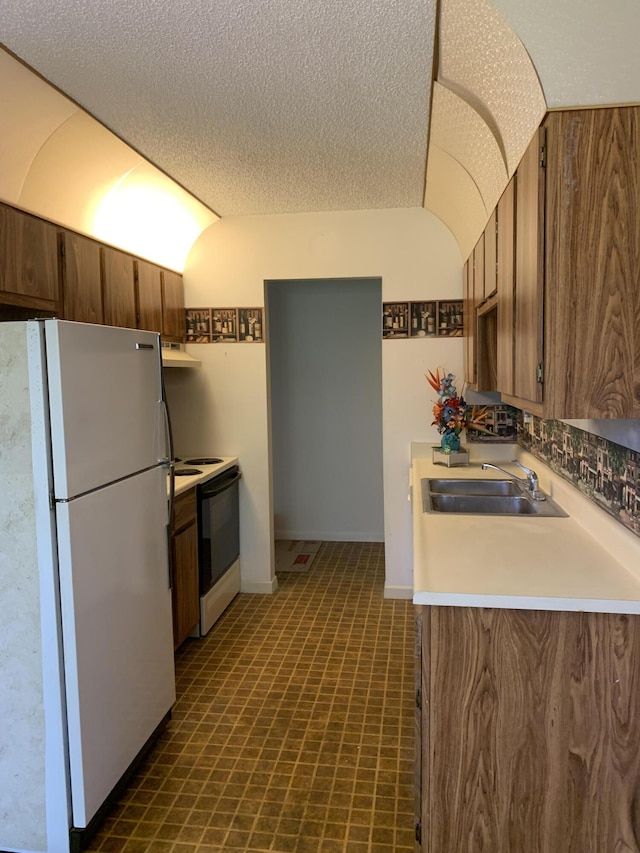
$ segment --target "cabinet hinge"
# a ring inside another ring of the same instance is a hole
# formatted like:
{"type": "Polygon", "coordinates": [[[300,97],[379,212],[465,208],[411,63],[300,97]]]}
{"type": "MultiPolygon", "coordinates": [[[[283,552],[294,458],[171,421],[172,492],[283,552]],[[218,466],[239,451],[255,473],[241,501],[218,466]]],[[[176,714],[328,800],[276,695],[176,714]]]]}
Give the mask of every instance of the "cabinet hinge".
{"type": "Polygon", "coordinates": [[[543,372],[544,370],[544,366],[543,362],[537,363],[536,372],[536,379],[537,383],[542,384],[544,381],[544,376],[543,372]]]}
{"type": "Polygon", "coordinates": [[[422,842],[422,834],[421,823],[420,821],[415,824],[415,841],[419,844],[423,843],[422,842]]]}
{"type": "Polygon", "coordinates": [[[546,168],[547,153],[546,144],[540,145],[540,158],[539,162],[541,168],[546,168]]]}
{"type": "Polygon", "coordinates": [[[421,689],[418,688],[416,691],[416,697],[415,699],[417,708],[420,709],[422,708],[422,698],[421,689]]]}

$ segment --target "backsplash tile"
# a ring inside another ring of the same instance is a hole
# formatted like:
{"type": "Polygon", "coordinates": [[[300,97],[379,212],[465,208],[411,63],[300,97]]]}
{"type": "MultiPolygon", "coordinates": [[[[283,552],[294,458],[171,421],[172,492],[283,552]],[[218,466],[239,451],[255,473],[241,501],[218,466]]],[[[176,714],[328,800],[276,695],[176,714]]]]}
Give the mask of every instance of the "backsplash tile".
{"type": "Polygon", "coordinates": [[[534,416],[531,423],[525,424],[521,416],[518,420],[518,443],[570,482],[594,502],[636,535],[640,537],[640,452],[626,448],[609,440],[556,420],[542,420],[534,416]]]}
{"type": "Polygon", "coordinates": [[[488,406],[475,406],[476,410],[486,409],[485,427],[491,432],[487,433],[470,428],[466,430],[468,443],[484,443],[515,442],[517,438],[519,410],[506,404],[488,406]]]}

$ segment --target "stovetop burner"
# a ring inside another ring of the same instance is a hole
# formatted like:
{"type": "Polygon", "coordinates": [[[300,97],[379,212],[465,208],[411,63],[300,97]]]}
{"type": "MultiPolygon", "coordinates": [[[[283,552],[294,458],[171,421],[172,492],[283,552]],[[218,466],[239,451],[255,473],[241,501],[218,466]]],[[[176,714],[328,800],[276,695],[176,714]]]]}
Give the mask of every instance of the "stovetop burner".
{"type": "Polygon", "coordinates": [[[201,470],[194,468],[184,468],[182,469],[176,469],[174,472],[175,476],[190,476],[199,475],[203,473],[201,470]]]}
{"type": "Polygon", "coordinates": [[[186,464],[197,465],[205,465],[221,463],[223,461],[221,458],[211,457],[204,457],[202,458],[198,458],[190,459],[186,460],[186,464]]]}

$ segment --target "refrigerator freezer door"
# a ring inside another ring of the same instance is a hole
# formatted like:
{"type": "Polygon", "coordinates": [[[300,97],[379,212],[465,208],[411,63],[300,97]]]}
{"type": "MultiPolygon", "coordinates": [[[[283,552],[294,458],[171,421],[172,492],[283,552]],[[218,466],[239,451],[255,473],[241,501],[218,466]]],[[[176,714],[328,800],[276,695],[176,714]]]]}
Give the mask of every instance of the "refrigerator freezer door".
{"type": "Polygon", "coordinates": [[[158,335],[150,332],[52,320],[44,323],[45,330],[55,497],[61,499],[71,498],[157,464],[167,453],[163,412],[161,402],[161,372],[158,335]]]}
{"type": "Polygon", "coordinates": [[[84,829],[175,701],[172,624],[166,541],[167,508],[164,469],[155,468],[57,507],[57,516],[63,643],[66,685],[73,825],[84,829]]]}

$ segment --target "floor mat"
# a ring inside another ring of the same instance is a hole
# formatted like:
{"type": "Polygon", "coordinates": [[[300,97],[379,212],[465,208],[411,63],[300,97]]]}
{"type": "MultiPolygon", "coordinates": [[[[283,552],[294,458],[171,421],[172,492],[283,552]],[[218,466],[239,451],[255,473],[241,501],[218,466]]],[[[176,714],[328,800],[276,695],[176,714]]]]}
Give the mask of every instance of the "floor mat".
{"type": "Polygon", "coordinates": [[[276,573],[285,572],[304,572],[308,571],[321,545],[321,541],[285,540],[276,540],[275,545],[275,569],[276,573]]]}

